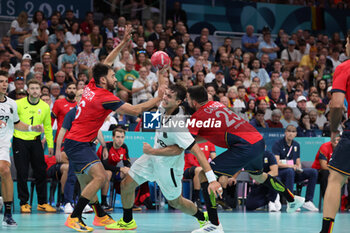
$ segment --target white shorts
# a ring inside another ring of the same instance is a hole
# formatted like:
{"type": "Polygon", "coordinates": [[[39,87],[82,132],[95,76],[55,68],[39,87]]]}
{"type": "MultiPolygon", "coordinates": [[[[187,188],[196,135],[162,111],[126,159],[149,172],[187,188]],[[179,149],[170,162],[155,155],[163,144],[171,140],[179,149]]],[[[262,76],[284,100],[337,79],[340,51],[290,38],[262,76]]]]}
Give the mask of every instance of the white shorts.
{"type": "Polygon", "coordinates": [[[138,159],[134,162],[130,169],[128,173],[139,185],[147,181],[156,182],[160,188],[163,194],[167,200],[174,200],[178,198],[182,193],[182,186],[183,168],[173,168],[169,167],[164,164],[155,163],[151,156],[144,154],[138,159]]]}
{"type": "Polygon", "coordinates": [[[0,160],[9,162],[11,165],[10,154],[10,148],[8,147],[0,147],[0,160]]]}

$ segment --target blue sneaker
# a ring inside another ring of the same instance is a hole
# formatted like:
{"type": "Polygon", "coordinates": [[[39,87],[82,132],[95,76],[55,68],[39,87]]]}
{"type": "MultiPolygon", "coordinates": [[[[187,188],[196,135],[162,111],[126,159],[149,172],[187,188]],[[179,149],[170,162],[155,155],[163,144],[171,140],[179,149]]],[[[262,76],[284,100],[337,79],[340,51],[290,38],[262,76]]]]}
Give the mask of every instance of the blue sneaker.
{"type": "Polygon", "coordinates": [[[2,226],[7,227],[16,227],[17,225],[17,224],[12,217],[12,215],[6,214],[3,219],[2,226]]]}

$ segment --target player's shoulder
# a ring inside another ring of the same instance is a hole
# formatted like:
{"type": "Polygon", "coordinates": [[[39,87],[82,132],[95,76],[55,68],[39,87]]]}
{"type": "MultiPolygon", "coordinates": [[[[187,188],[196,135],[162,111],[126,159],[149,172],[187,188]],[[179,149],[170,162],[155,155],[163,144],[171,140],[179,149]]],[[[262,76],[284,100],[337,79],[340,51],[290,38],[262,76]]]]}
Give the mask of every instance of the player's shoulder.
{"type": "Polygon", "coordinates": [[[16,101],[10,98],[11,97],[6,97],[6,102],[4,102],[10,105],[14,105],[17,106],[16,101]]]}
{"type": "Polygon", "coordinates": [[[40,107],[45,108],[43,109],[50,111],[48,112],[52,112],[50,110],[50,106],[44,101],[40,99],[38,104],[39,104],[40,107]]]}
{"type": "Polygon", "coordinates": [[[26,98],[22,98],[17,100],[16,101],[17,104],[21,104],[28,103],[27,98],[29,97],[24,97],[26,98]]]}

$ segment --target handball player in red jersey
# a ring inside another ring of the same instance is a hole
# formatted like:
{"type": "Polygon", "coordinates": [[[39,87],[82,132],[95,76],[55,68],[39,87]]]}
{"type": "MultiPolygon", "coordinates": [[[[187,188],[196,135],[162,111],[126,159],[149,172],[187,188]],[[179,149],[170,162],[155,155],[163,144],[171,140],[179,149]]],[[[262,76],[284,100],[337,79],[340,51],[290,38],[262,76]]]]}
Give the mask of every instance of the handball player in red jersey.
{"type": "MultiPolygon", "coordinates": [[[[332,233],[333,231],[334,220],[339,208],[341,193],[341,189],[350,175],[350,159],[349,155],[350,147],[350,120],[348,120],[344,123],[345,128],[338,144],[334,150],[328,165],[330,172],[328,180],[328,183],[324,198],[323,221],[321,233],[332,233]]],[[[337,66],[333,76],[333,83],[331,92],[332,96],[330,103],[330,119],[331,141],[335,140],[336,136],[339,132],[338,129],[343,115],[344,107],[344,100],[346,99],[348,103],[348,119],[350,115],[349,109],[350,111],[350,59],[337,66]]],[[[346,55],[350,57],[350,39],[348,34],[346,48],[346,55]]]]}
{"type": "Polygon", "coordinates": [[[82,190],[81,195],[72,213],[66,220],[65,225],[80,232],[88,232],[93,231],[93,228],[86,225],[82,220],[82,210],[90,202],[98,218],[94,220],[94,225],[100,226],[104,226],[115,222],[102,208],[95,193],[107,182],[106,177],[106,172],[97,155],[93,145],[94,140],[97,138],[98,131],[104,122],[105,119],[113,110],[120,114],[126,114],[136,116],[153,107],[162,99],[165,89],[161,86],[158,91],[159,96],[144,103],[133,106],[122,101],[111,92],[116,88],[117,82],[113,68],[109,66],[114,60],[122,48],[127,44],[131,37],[132,26],[126,26],[125,36],[123,40],[108,56],[103,64],[99,63],[94,66],[92,70],[92,78],[89,83],[85,88],[76,112],[75,119],[65,141],[65,151],[76,173],[82,190]]]}
{"type": "MultiPolygon", "coordinates": [[[[188,124],[189,130],[194,137],[196,137],[196,141],[208,141],[219,147],[227,148],[228,149],[210,162],[212,169],[217,176],[225,175],[226,176],[232,176],[237,172],[243,168],[248,172],[250,176],[258,182],[276,191],[286,198],[288,202],[287,212],[293,212],[303,205],[305,199],[298,196],[294,196],[279,180],[263,172],[263,156],[265,149],[265,143],[261,134],[250,124],[225,106],[219,102],[212,101],[208,101],[208,94],[204,87],[200,86],[193,86],[188,89],[187,100],[189,104],[196,112],[192,115],[191,120],[194,124],[188,124]],[[208,120],[215,122],[221,122],[221,124],[209,124],[213,127],[198,127],[197,122],[204,122],[208,120]]],[[[208,197],[207,190],[208,183],[206,180],[207,175],[202,172],[200,176],[202,190],[204,194],[203,196],[206,204],[210,222],[207,226],[194,231],[191,233],[224,232],[214,228],[219,225],[216,206],[208,197]]],[[[215,175],[212,179],[216,179],[215,175]]]]}

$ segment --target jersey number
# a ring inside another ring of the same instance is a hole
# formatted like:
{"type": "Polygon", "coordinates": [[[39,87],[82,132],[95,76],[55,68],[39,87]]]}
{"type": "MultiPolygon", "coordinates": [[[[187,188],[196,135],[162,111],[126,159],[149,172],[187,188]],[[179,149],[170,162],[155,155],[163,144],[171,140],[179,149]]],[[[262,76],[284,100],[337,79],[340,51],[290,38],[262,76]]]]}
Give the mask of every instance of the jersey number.
{"type": "Polygon", "coordinates": [[[80,116],[82,108],[83,106],[84,108],[86,104],[85,101],[82,101],[79,105],[77,111],[77,113],[75,119],[76,119],[80,116]]]}
{"type": "Polygon", "coordinates": [[[5,123],[7,124],[9,117],[10,116],[0,116],[0,120],[3,121],[7,122],[5,123]]]}
{"type": "Polygon", "coordinates": [[[33,125],[34,117],[35,116],[33,116],[29,118],[31,121],[31,125],[33,125]]]}
{"type": "Polygon", "coordinates": [[[231,111],[231,110],[226,107],[226,108],[223,109],[226,111],[218,111],[215,113],[216,117],[220,117],[220,115],[224,115],[226,124],[228,128],[229,127],[232,126],[236,121],[237,120],[241,120],[241,118],[237,115],[233,116],[234,119],[229,120],[229,115],[235,114],[231,111]]]}

